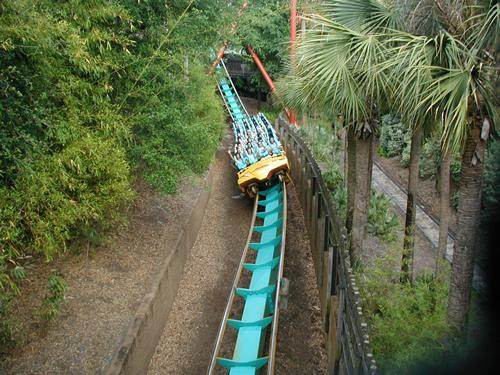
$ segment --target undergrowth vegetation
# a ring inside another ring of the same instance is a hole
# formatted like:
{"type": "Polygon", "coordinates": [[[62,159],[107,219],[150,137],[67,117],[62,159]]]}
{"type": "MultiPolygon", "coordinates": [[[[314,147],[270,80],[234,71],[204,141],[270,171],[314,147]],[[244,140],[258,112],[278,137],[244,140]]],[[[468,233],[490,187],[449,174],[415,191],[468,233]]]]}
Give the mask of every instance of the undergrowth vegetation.
{"type": "Polygon", "coordinates": [[[415,370],[424,366],[436,366],[441,359],[447,327],[446,322],[447,299],[449,284],[442,280],[448,280],[447,275],[443,274],[438,278],[427,272],[416,277],[413,283],[400,283],[400,262],[402,249],[397,246],[388,246],[386,253],[364,265],[362,269],[356,270],[357,278],[363,302],[363,308],[370,330],[370,340],[374,348],[379,369],[384,373],[391,374],[398,374],[415,373],[415,370]]]}
{"type": "Polygon", "coordinates": [[[391,209],[391,201],[387,198],[383,192],[378,193],[372,188],[372,195],[370,201],[370,205],[368,213],[368,232],[374,235],[380,236],[385,242],[395,242],[397,235],[397,230],[401,224],[398,215],[391,209]]]}
{"type": "MultiPolygon", "coordinates": [[[[318,118],[310,119],[308,125],[300,127],[299,133],[309,144],[318,162],[322,162],[328,168],[322,172],[322,176],[325,183],[330,192],[332,201],[342,222],[345,222],[347,209],[347,191],[344,181],[344,176],[341,169],[341,160],[346,157],[342,155],[343,151],[342,140],[336,133],[340,131],[335,128],[331,123],[319,117],[318,118]]],[[[384,240],[390,242],[395,241],[397,230],[401,225],[399,217],[391,208],[391,200],[382,192],[378,193],[372,188],[368,218],[368,232],[372,234],[380,237],[384,240]]]]}
{"type": "MultiPolygon", "coordinates": [[[[485,160],[485,169],[483,186],[481,220],[481,227],[486,244],[489,249],[495,250],[496,232],[500,226],[500,141],[494,139],[490,144],[485,160]]],[[[484,259],[484,255],[480,255],[482,261],[489,261],[484,259]]]]}
{"type": "MultiPolygon", "coordinates": [[[[379,143],[377,151],[380,156],[385,157],[401,156],[401,164],[405,167],[409,167],[410,157],[411,135],[407,125],[403,124],[400,118],[395,113],[390,113],[381,117],[379,133],[379,143]]],[[[442,130],[434,131],[425,138],[423,142],[419,163],[419,169],[420,177],[424,179],[435,179],[439,172],[442,157],[441,142],[442,130]]],[[[459,153],[455,153],[452,158],[451,167],[451,178],[456,182],[460,181],[461,162],[459,153]]]]}

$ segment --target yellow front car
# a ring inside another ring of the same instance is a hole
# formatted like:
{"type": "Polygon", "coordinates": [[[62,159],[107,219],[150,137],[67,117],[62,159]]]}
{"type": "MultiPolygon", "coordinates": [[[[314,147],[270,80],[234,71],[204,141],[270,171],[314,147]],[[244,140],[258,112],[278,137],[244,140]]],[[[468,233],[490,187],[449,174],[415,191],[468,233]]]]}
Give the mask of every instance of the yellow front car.
{"type": "Polygon", "coordinates": [[[259,187],[269,185],[273,177],[277,177],[281,181],[288,182],[290,178],[288,174],[289,168],[288,160],[284,152],[261,160],[241,170],[237,174],[238,178],[237,182],[243,192],[246,190],[250,197],[252,197],[258,192],[259,187]]]}

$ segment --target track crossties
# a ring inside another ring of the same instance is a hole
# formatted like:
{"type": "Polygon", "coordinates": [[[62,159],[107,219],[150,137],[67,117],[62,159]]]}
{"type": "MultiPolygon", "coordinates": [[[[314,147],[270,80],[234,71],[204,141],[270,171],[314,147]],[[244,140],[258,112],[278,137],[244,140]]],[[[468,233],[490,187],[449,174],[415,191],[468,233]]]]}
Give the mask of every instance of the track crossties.
{"type": "Polygon", "coordinates": [[[286,185],[281,182],[268,189],[260,191],[255,201],[254,216],[247,242],[220,329],[209,374],[215,369],[215,360],[220,365],[228,369],[231,375],[254,374],[262,367],[267,365],[269,370],[273,367],[279,311],[278,304],[284,257],[284,246],[286,229],[286,185]],[[224,355],[232,358],[222,358],[217,355],[224,342],[224,355]],[[236,329],[236,335],[230,333],[225,335],[226,326],[236,329]],[[242,302],[234,299],[237,294],[242,302]],[[255,225],[258,220],[263,225],[255,225]]]}

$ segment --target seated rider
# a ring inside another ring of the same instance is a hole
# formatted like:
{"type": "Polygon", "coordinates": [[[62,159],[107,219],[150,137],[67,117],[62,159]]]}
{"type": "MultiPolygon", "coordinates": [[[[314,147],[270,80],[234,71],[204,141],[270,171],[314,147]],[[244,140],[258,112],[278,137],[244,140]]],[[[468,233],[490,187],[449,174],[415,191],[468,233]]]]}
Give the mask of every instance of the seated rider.
{"type": "Polygon", "coordinates": [[[257,149],[258,155],[261,159],[266,157],[269,156],[269,152],[267,148],[263,145],[262,141],[259,141],[258,144],[257,149]]]}
{"type": "Polygon", "coordinates": [[[283,148],[280,142],[274,139],[274,137],[270,137],[269,141],[269,145],[272,151],[273,156],[274,155],[278,154],[283,151],[283,148]]]}
{"type": "Polygon", "coordinates": [[[232,154],[230,150],[228,150],[228,154],[232,157],[236,166],[238,170],[241,170],[245,168],[249,165],[245,159],[241,157],[240,153],[235,153],[234,156],[232,154]]]}
{"type": "Polygon", "coordinates": [[[248,148],[246,152],[246,158],[249,164],[250,165],[251,165],[257,162],[258,160],[257,156],[254,154],[251,148],[248,148]]]}
{"type": "Polygon", "coordinates": [[[272,124],[268,124],[266,128],[269,138],[272,137],[276,138],[276,133],[274,129],[271,125],[272,124]]]}

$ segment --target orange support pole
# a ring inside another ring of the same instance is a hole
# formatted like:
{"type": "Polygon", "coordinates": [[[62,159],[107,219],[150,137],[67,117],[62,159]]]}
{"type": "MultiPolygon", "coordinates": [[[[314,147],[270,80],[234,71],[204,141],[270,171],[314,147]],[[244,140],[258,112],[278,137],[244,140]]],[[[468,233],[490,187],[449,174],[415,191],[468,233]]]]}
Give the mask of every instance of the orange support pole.
{"type": "Polygon", "coordinates": [[[266,70],[260,59],[251,46],[248,46],[247,48],[255,62],[257,66],[261,72],[273,93],[281,103],[286,114],[289,119],[291,123],[290,112],[285,106],[282,100],[277,92],[276,87],[273,82],[266,70]]]}
{"type": "MultiPolygon", "coordinates": [[[[291,0],[291,15],[290,20],[291,18],[290,31],[290,50],[291,56],[290,54],[291,65],[294,66],[295,60],[296,38],[297,31],[296,10],[296,0],[291,0]]],[[[296,122],[295,111],[290,111],[289,119],[290,123],[296,126],[296,122]]]]}
{"type": "Polygon", "coordinates": [[[221,47],[218,52],[217,52],[215,61],[212,64],[211,71],[210,69],[209,74],[213,74],[214,73],[216,68],[223,56],[227,47],[227,41],[224,41],[221,47]]]}
{"type": "Polygon", "coordinates": [[[296,14],[297,16],[296,5],[296,0],[291,0],[291,17],[290,32],[291,54],[291,61],[293,65],[295,58],[296,41],[297,29],[297,19],[296,14]]]}

